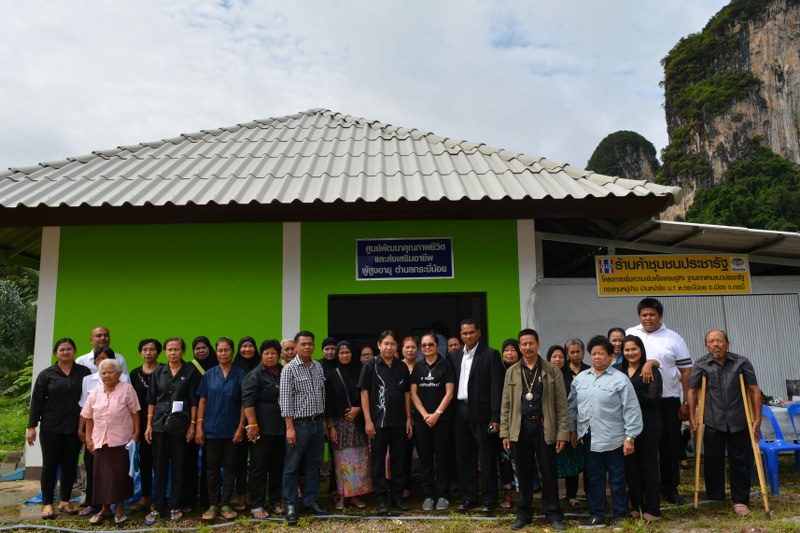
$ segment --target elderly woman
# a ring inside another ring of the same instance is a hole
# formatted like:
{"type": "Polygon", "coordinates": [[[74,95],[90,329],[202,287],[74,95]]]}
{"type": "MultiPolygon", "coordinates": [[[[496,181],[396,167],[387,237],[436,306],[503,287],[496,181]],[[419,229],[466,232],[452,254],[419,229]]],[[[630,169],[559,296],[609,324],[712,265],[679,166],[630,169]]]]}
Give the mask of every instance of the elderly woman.
{"type": "Polygon", "coordinates": [[[101,523],[104,519],[111,516],[111,504],[115,504],[114,520],[117,525],[127,520],[124,510],[123,502],[134,494],[132,479],[129,475],[129,453],[126,448],[130,441],[138,441],[140,432],[139,402],[132,386],[119,380],[122,373],[121,364],[113,357],[99,363],[98,369],[102,382],[102,387],[95,388],[90,394],[81,412],[81,416],[86,419],[86,447],[94,456],[94,501],[103,505],[101,510],[88,521],[94,525],[101,523]]]}
{"type": "MultiPolygon", "coordinates": [[[[148,338],[139,342],[138,349],[144,364],[131,372],[130,378],[140,404],[140,428],[145,428],[147,424],[147,397],[153,373],[160,365],[157,359],[162,350],[162,344],[156,339],[148,338]]],[[[140,440],[138,448],[138,453],[140,469],[141,489],[141,499],[131,507],[131,511],[140,511],[146,509],[151,505],[153,489],[153,461],[152,446],[144,440],[140,440]]]]}
{"type": "Polygon", "coordinates": [[[162,512],[169,510],[171,521],[179,520],[184,516],[179,506],[182,500],[184,485],[179,475],[172,478],[169,503],[166,496],[169,472],[184,472],[187,443],[194,440],[196,423],[197,401],[196,393],[199,380],[199,374],[193,365],[184,362],[182,358],[185,352],[185,341],[179,337],[173,337],[166,340],[164,344],[168,362],[154,371],[148,395],[148,417],[145,440],[153,445],[155,470],[154,509],[145,518],[145,525],[154,525],[162,512]]]}
{"type": "Polygon", "coordinates": [[[413,414],[413,418],[421,466],[424,493],[423,510],[427,511],[438,510],[443,511],[448,509],[450,497],[450,457],[454,410],[450,408],[455,392],[456,375],[451,360],[439,356],[439,338],[433,331],[422,335],[421,344],[424,359],[416,364],[412,372],[410,390],[411,399],[416,408],[413,414]]]}
{"type": "Polygon", "coordinates": [[[31,403],[26,438],[28,445],[33,446],[36,439],[36,427],[40,425],[39,431],[43,462],[40,481],[42,497],[42,518],[51,519],[56,517],[53,505],[57,471],[60,467],[60,498],[59,511],[68,514],[76,514],[77,510],[70,502],[76,467],[81,445],[77,434],[80,408],[78,403],[83,379],[90,374],[90,369],[76,364],[74,358],[76,350],[75,342],[69,338],[63,338],[55,342],[53,353],[58,361],[38,374],[31,395],[31,403]]]}
{"type": "MultiPolygon", "coordinates": [[[[576,446],[568,445],[557,457],[557,477],[565,479],[566,492],[564,496],[570,506],[575,507],[580,504],[577,498],[579,476],[584,467],[584,453],[581,443],[576,446]]],[[[546,359],[562,371],[566,391],[568,396],[573,376],[567,369],[567,358],[565,348],[559,345],[552,345],[547,352],[546,359]]]]}
{"type": "Polygon", "coordinates": [[[244,416],[241,397],[241,384],[247,374],[242,368],[233,366],[233,341],[225,336],[216,342],[216,351],[219,364],[206,372],[201,379],[197,394],[199,398],[195,440],[197,444],[203,446],[206,455],[209,508],[201,517],[205,520],[215,520],[218,512],[227,520],[237,517],[237,513],[230,506],[234,483],[235,445],[242,441],[244,436],[244,416]],[[223,478],[220,477],[220,467],[223,471],[223,478]]]}
{"type": "Polygon", "coordinates": [[[618,527],[628,514],[624,458],[634,452],[634,443],[642,428],[642,415],[634,388],[627,376],[610,366],[614,358],[613,346],[604,335],[591,338],[588,347],[593,367],[580,372],[572,381],[568,402],[571,430],[571,441],[574,446],[579,439],[583,439],[588,485],[589,520],[581,527],[592,528],[605,527],[606,481],[607,475],[612,499],[612,518],[618,527]]]}
{"type": "Polygon", "coordinates": [[[355,361],[352,346],[348,341],[339,341],[336,346],[337,366],[326,374],[326,416],[331,444],[338,494],[335,505],[337,510],[342,510],[349,500],[356,508],[363,509],[366,505],[357,497],[372,491],[367,437],[364,431],[360,392],[357,386],[362,366],[360,361],[355,361]]]}
{"type": "Polygon", "coordinates": [[[625,457],[625,468],[630,500],[633,510],[632,515],[637,519],[640,515],[646,521],[651,522],[660,519],[660,492],[659,469],[653,466],[658,464],[662,422],[660,404],[663,386],[661,374],[657,368],[653,370],[653,380],[646,384],[642,377],[642,369],[647,360],[645,346],[639,336],[629,335],[622,340],[624,361],[615,367],[629,377],[635,391],[642,412],[643,430],[637,438],[634,453],[625,457]]]}
{"type": "Polygon", "coordinates": [[[247,422],[247,439],[251,444],[251,462],[249,491],[252,517],[256,519],[268,518],[269,513],[266,509],[267,485],[269,486],[269,499],[271,511],[277,514],[283,514],[284,510],[281,503],[283,470],[285,450],[285,423],[280,411],[279,400],[280,373],[283,367],[278,363],[282,345],[275,339],[263,341],[260,347],[262,363],[248,374],[242,383],[242,402],[247,422]]]}
{"type": "MultiPolygon", "coordinates": [[[[500,507],[506,509],[511,508],[513,503],[513,498],[512,491],[514,490],[515,482],[514,470],[510,451],[504,450],[502,446],[498,446],[500,480],[502,488],[504,492],[500,507]]],[[[503,360],[503,365],[506,370],[520,360],[522,357],[517,339],[510,338],[503,341],[501,352],[503,360]]]]}

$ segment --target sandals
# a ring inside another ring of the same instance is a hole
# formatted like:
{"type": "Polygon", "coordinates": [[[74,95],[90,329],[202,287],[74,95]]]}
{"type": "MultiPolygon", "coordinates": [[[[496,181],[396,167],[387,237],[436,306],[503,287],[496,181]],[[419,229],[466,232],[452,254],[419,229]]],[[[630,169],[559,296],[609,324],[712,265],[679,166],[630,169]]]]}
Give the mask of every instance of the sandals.
{"type": "Polygon", "coordinates": [[[258,508],[254,508],[250,511],[252,518],[257,519],[265,519],[269,517],[269,514],[264,508],[260,507],[256,507],[258,508]]]}
{"type": "Polygon", "coordinates": [[[503,495],[503,499],[500,504],[500,507],[504,509],[508,509],[512,507],[513,498],[511,492],[508,490],[506,490],[503,495]]]}
{"type": "Polygon", "coordinates": [[[173,521],[177,521],[182,519],[184,515],[183,511],[179,509],[172,509],[170,512],[170,520],[173,521]]]}
{"type": "Polygon", "coordinates": [[[68,503],[63,505],[59,505],[58,510],[59,513],[61,513],[69,515],[75,515],[79,513],[79,510],[72,506],[72,505],[68,503]]]}
{"type": "Polygon", "coordinates": [[[246,497],[245,495],[241,495],[238,500],[235,506],[234,507],[235,510],[239,511],[243,511],[247,508],[246,501],[246,497]]]}
{"type": "Polygon", "coordinates": [[[156,511],[152,511],[145,517],[144,522],[146,525],[151,526],[155,525],[158,520],[160,516],[160,513],[156,511]]]}
{"type": "Polygon", "coordinates": [[[127,521],[128,517],[124,514],[120,515],[114,515],[114,523],[118,525],[123,523],[127,521]]]}
{"type": "Polygon", "coordinates": [[[102,523],[105,519],[110,518],[115,515],[103,514],[100,511],[89,519],[89,523],[93,525],[97,525],[102,523]]]}
{"type": "Polygon", "coordinates": [[[237,517],[238,513],[228,505],[226,505],[221,508],[221,514],[223,518],[227,520],[231,520],[237,517]]]}
{"type": "Polygon", "coordinates": [[[285,514],[285,509],[282,503],[281,504],[280,502],[275,504],[272,508],[272,512],[277,515],[281,515],[285,514]]]}
{"type": "Polygon", "coordinates": [[[367,505],[362,501],[356,497],[351,497],[350,499],[350,503],[358,509],[364,509],[367,505]]]}
{"type": "Polygon", "coordinates": [[[213,507],[210,507],[202,514],[201,519],[205,521],[212,521],[216,519],[218,510],[216,507],[212,506],[213,507]]]}
{"type": "Polygon", "coordinates": [[[55,519],[57,515],[52,505],[48,505],[44,506],[41,513],[41,518],[45,520],[55,519]],[[50,508],[50,510],[47,514],[44,510],[45,506],[50,508]]]}
{"type": "Polygon", "coordinates": [[[336,498],[335,505],[335,509],[339,511],[343,510],[345,506],[345,498],[343,497],[338,497],[340,498],[336,498]]]}
{"type": "Polygon", "coordinates": [[[90,505],[88,505],[78,513],[79,518],[80,517],[87,517],[96,514],[99,510],[100,509],[96,509],[90,505]]]}

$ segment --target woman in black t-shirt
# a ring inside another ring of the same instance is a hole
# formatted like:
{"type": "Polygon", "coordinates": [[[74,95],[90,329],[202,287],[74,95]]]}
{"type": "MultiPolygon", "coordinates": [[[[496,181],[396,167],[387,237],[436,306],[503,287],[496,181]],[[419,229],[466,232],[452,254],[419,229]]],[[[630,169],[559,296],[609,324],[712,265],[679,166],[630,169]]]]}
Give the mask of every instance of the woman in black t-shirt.
{"type": "Polygon", "coordinates": [[[419,451],[424,492],[423,510],[427,511],[448,509],[450,496],[450,452],[453,418],[453,412],[449,407],[455,393],[455,371],[449,358],[445,359],[438,355],[438,336],[432,332],[422,336],[420,344],[425,359],[415,365],[411,375],[411,398],[415,408],[413,418],[419,451]]]}
{"type": "MultiPolygon", "coordinates": [[[[139,342],[138,349],[143,360],[143,365],[133,370],[130,375],[131,383],[136,393],[141,407],[140,414],[140,428],[147,428],[147,397],[151,382],[152,375],[160,365],[157,359],[162,349],[161,343],[155,339],[145,339],[139,342]]],[[[135,512],[143,510],[149,507],[152,501],[153,485],[153,462],[152,445],[144,439],[140,439],[138,448],[141,484],[141,499],[130,508],[135,512]]]]}

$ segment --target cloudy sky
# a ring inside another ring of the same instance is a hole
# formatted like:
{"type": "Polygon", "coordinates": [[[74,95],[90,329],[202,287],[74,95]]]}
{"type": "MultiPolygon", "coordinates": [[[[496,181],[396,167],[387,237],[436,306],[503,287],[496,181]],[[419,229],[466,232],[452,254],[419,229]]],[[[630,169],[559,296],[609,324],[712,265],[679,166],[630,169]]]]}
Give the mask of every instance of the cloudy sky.
{"type": "Polygon", "coordinates": [[[81,155],[97,150],[173,137],[179,134],[320,108],[550,158],[583,168],[598,142],[609,133],[622,129],[638,131],[661,149],[667,142],[659,61],[681,37],[700,30],[727,0],[656,0],[387,1],[206,1],[174,0],[85,1],[0,1],[0,102],[0,169],[81,155]]]}

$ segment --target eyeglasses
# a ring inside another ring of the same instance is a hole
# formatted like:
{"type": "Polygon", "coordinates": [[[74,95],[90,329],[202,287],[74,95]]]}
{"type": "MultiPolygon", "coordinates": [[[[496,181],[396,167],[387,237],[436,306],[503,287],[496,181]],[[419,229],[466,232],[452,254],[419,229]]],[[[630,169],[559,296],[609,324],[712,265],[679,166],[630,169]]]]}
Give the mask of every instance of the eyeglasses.
{"type": "Polygon", "coordinates": [[[420,346],[424,348],[430,347],[434,347],[437,345],[434,343],[422,343],[420,346]]]}

